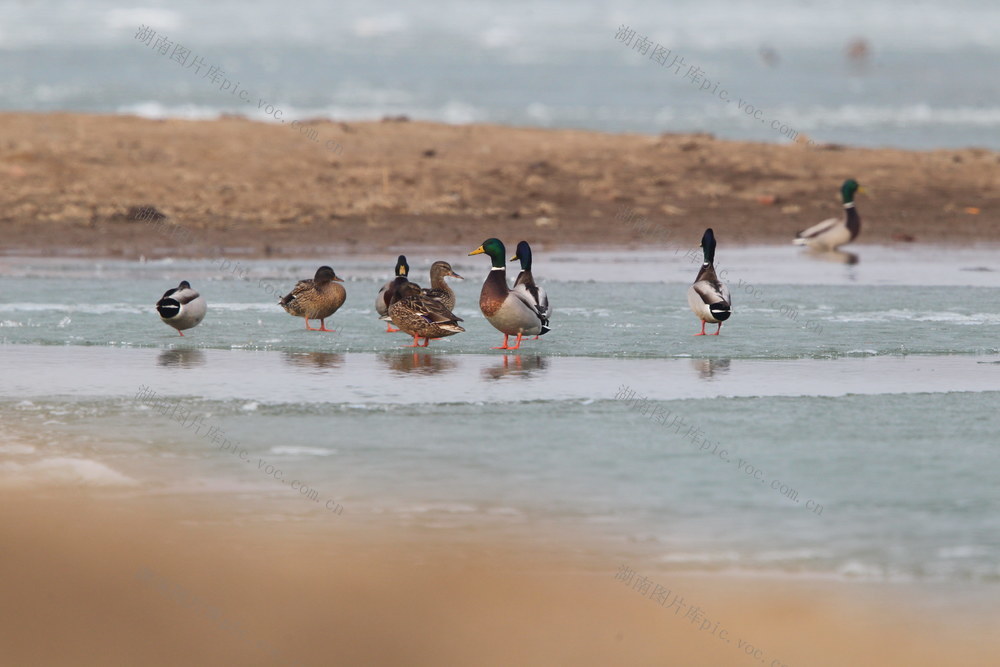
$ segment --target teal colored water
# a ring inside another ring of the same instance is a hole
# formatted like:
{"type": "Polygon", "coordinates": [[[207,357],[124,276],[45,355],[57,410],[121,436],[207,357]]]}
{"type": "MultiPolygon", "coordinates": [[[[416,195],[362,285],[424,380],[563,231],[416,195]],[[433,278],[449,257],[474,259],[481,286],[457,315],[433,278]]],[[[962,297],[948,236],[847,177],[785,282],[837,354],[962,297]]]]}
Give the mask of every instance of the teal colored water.
{"type": "MultiPolygon", "coordinates": [[[[544,282],[557,313],[552,323],[558,332],[524,348],[544,355],[755,358],[837,357],[842,355],[996,353],[1000,345],[995,333],[1000,324],[1000,267],[992,250],[943,251],[869,248],[858,265],[840,265],[811,259],[794,248],[729,248],[719,252],[718,267],[729,283],[735,313],[720,338],[693,338],[700,325],[687,306],[686,292],[698,269],[699,257],[693,262],[680,251],[617,253],[553,253],[535,263],[535,274],[544,282]]],[[[396,257],[326,259],[346,281],[347,303],[328,323],[338,333],[321,335],[304,330],[304,323],[285,314],[275,303],[300,279],[313,276],[318,263],[251,260],[124,262],[8,259],[0,269],[4,279],[0,301],[0,340],[6,343],[55,345],[186,346],[205,348],[298,351],[378,352],[398,349],[400,337],[382,336],[372,309],[377,290],[392,275],[396,257]],[[165,290],[182,281],[189,280],[209,302],[209,316],[186,340],[161,322],[152,306],[165,290]]],[[[467,257],[464,249],[409,255],[413,280],[428,285],[427,270],[434,259],[445,258],[468,280],[451,282],[459,298],[455,313],[466,320],[468,332],[432,344],[433,349],[451,353],[486,353],[503,338],[481,318],[477,295],[490,262],[482,256],[467,257]]]]}
{"type": "Polygon", "coordinates": [[[407,351],[402,334],[387,334],[371,308],[375,293],[391,272],[394,256],[327,259],[347,281],[348,304],[328,322],[336,334],[310,332],[275,305],[276,297],[320,262],[249,262],[246,279],[220,273],[217,263],[5,259],[0,277],[0,483],[39,489],[75,483],[125,497],[150,494],[236,499],[276,520],[361,521],[374,518],[440,530],[483,527],[524,530],[555,542],[568,532],[588,537],[621,554],[624,561],[683,571],[730,571],[994,586],[1000,582],[1000,493],[997,482],[1000,375],[1000,265],[996,251],[860,248],[858,265],[822,264],[787,248],[728,249],[719,256],[728,269],[736,310],[719,337],[693,337],[699,327],[684,298],[695,268],[676,253],[536,253],[536,271],[555,307],[552,333],[512,354],[488,349],[502,340],[477,311],[477,295],[488,262],[456,250],[409,255],[416,280],[434,259],[447,259],[468,279],[455,285],[467,333],[407,351]],[[183,339],[160,322],[151,306],[164,290],[187,278],[209,301],[208,317],[183,339]]]}

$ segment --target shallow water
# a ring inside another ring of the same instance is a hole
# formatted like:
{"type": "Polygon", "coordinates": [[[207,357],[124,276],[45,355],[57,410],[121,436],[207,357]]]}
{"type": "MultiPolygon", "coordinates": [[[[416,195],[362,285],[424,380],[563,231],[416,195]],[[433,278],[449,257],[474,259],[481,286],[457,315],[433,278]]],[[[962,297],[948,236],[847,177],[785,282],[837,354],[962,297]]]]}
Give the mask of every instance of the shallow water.
{"type": "Polygon", "coordinates": [[[385,334],[370,305],[393,265],[393,257],[362,257],[333,262],[348,288],[348,304],[327,323],[337,334],[307,332],[271,298],[314,271],[316,262],[249,262],[246,280],[220,273],[218,263],[5,259],[0,271],[0,483],[43,489],[54,484],[84,484],[115,494],[191,494],[241,499],[249,512],[276,520],[355,521],[373,518],[434,529],[500,527],[559,541],[568,529],[637,562],[672,570],[798,574],[879,580],[985,584],[1000,583],[1000,494],[997,490],[997,402],[1000,397],[1000,264],[993,250],[859,248],[859,265],[819,263],[788,248],[729,249],[723,256],[735,296],[735,313],[719,337],[694,337],[697,326],[684,297],[695,267],[674,253],[555,253],[536,258],[536,272],[554,303],[553,332],[513,354],[490,350],[501,338],[478,313],[476,298],[487,263],[455,251],[409,257],[415,279],[439,256],[468,278],[456,286],[467,333],[431,343],[429,350],[401,350],[405,336],[385,334]],[[189,279],[210,301],[206,321],[183,338],[158,321],[151,304],[178,280],[189,279]],[[739,297],[739,280],[752,286],[739,297]]]}
{"type": "MultiPolygon", "coordinates": [[[[650,357],[705,356],[736,358],[838,357],[843,355],[996,353],[999,342],[990,333],[1000,326],[1000,263],[995,249],[906,249],[864,246],[859,264],[845,265],[816,260],[792,247],[749,247],[720,251],[718,269],[732,290],[734,313],[720,338],[693,338],[700,325],[687,307],[686,291],[700,263],[680,250],[629,252],[567,252],[546,254],[534,267],[558,312],[552,323],[559,333],[525,345],[525,350],[546,355],[650,357]]],[[[4,258],[0,264],[3,285],[0,300],[0,340],[6,343],[54,345],[180,346],[285,351],[378,352],[399,349],[400,337],[381,336],[371,308],[377,289],[390,277],[395,257],[360,257],[327,260],[346,281],[348,302],[328,323],[337,334],[306,332],[302,321],[287,316],[275,303],[300,278],[311,277],[318,263],[237,259],[232,253],[226,258],[189,262],[170,259],[144,262],[4,258]],[[160,322],[152,306],[161,294],[186,278],[209,302],[209,316],[185,339],[160,322]]],[[[455,312],[466,321],[467,333],[432,343],[432,349],[458,353],[488,353],[503,340],[478,312],[478,295],[489,261],[453,249],[409,254],[413,280],[427,284],[426,269],[436,259],[446,257],[467,280],[452,282],[459,299],[455,312]]]]}

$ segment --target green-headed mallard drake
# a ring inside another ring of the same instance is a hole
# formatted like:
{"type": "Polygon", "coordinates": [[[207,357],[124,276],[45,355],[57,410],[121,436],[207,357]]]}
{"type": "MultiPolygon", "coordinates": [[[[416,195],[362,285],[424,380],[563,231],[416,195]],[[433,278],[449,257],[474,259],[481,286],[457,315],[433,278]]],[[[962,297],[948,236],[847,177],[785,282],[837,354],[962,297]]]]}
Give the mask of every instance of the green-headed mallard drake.
{"type": "Polygon", "coordinates": [[[182,281],[178,287],[167,290],[155,306],[163,322],[176,329],[182,337],[183,331],[197,326],[203,319],[207,310],[207,305],[205,299],[191,287],[188,281],[182,281]]]}
{"type": "Polygon", "coordinates": [[[330,266],[322,266],[316,272],[314,278],[299,281],[290,293],[280,300],[279,304],[291,315],[305,318],[306,329],[318,331],[335,331],[325,328],[325,320],[337,311],[346,300],[346,289],[338,283],[343,282],[330,266]],[[318,330],[309,326],[309,319],[320,319],[321,326],[318,330]]]}
{"type": "Polygon", "coordinates": [[[854,179],[848,179],[842,184],[841,192],[845,214],[844,219],[830,218],[798,233],[792,244],[807,246],[818,251],[829,251],[837,248],[852,241],[858,236],[861,226],[861,218],[855,207],[854,198],[855,194],[864,191],[854,179]]]}
{"type": "Polygon", "coordinates": [[[427,347],[430,339],[436,339],[464,332],[464,328],[457,323],[463,320],[455,315],[439,300],[425,295],[415,283],[406,282],[395,293],[393,302],[389,307],[388,315],[401,330],[413,336],[413,344],[406,347],[417,347],[419,338],[425,338],[423,346],[427,347]]]}
{"type": "Polygon", "coordinates": [[[714,260],[716,245],[713,231],[710,227],[704,233],[701,244],[704,255],[704,261],[698,273],[695,281],[688,291],[688,302],[691,309],[702,321],[701,332],[695,335],[705,335],[705,323],[718,323],[718,328],[714,335],[719,335],[722,322],[726,321],[731,315],[731,300],[729,288],[718,279],[714,267],[714,260]]]}
{"type": "Polygon", "coordinates": [[[522,270],[517,277],[514,284],[514,290],[523,290],[529,295],[536,309],[542,316],[544,326],[548,326],[551,310],[545,290],[535,284],[531,268],[532,264],[532,256],[529,244],[525,241],[519,241],[515,254],[511,257],[510,261],[520,260],[522,270]]]}
{"type": "Polygon", "coordinates": [[[444,279],[446,277],[454,277],[459,279],[463,279],[463,277],[454,272],[450,264],[444,261],[436,261],[430,269],[431,287],[423,289],[422,292],[426,296],[437,299],[443,303],[448,310],[453,310],[456,302],[456,297],[453,291],[444,279]]]}
{"type": "Polygon", "coordinates": [[[409,267],[406,259],[404,255],[400,255],[397,260],[396,266],[394,272],[395,278],[389,281],[383,285],[376,297],[375,303],[375,307],[380,319],[387,321],[387,327],[386,332],[396,332],[400,330],[392,327],[392,322],[388,315],[389,306],[393,299],[397,290],[404,284],[408,282],[408,277],[409,267]]]}
{"type": "Polygon", "coordinates": [[[492,261],[492,267],[483,285],[480,298],[480,309],[491,324],[505,335],[504,344],[493,349],[519,349],[523,335],[541,335],[549,331],[544,316],[538,309],[526,290],[509,290],[506,280],[506,258],[504,245],[497,238],[490,238],[468,255],[488,254],[492,261]],[[508,344],[508,336],[517,334],[517,344],[511,348],[508,344]]]}

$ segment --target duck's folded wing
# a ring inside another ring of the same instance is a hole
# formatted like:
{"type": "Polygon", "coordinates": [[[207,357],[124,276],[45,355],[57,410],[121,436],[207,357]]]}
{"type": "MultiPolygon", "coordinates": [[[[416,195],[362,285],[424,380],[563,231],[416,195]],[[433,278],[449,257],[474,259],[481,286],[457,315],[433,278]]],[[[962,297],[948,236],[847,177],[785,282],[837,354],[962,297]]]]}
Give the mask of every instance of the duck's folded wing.
{"type": "Polygon", "coordinates": [[[548,318],[552,314],[547,295],[543,288],[535,286],[536,293],[535,297],[541,312],[548,318]]]}
{"type": "Polygon", "coordinates": [[[375,308],[380,320],[391,321],[388,315],[388,311],[391,294],[390,293],[390,289],[393,284],[391,280],[381,287],[377,295],[374,304],[375,308]]]}
{"type": "Polygon", "coordinates": [[[530,302],[537,311],[544,313],[547,306],[547,297],[543,289],[532,283],[517,283],[512,291],[518,291],[528,294],[530,302]]]}
{"type": "Polygon", "coordinates": [[[692,288],[705,305],[710,305],[722,302],[729,303],[729,290],[725,285],[717,282],[709,281],[700,281],[693,284],[692,288]]]}
{"type": "Polygon", "coordinates": [[[428,322],[438,324],[459,322],[464,320],[458,317],[453,313],[438,300],[430,297],[423,296],[414,300],[413,307],[416,313],[428,322]]]}
{"type": "Polygon", "coordinates": [[[804,230],[799,232],[796,236],[798,238],[812,238],[830,230],[842,221],[837,218],[830,218],[804,230]]]}
{"type": "Polygon", "coordinates": [[[444,299],[447,295],[443,290],[430,288],[423,288],[422,291],[422,296],[433,299],[439,300],[444,299]]]}
{"type": "Polygon", "coordinates": [[[191,288],[185,288],[187,289],[178,290],[173,293],[172,298],[182,305],[188,304],[201,296],[197,291],[191,288]]]}
{"type": "Polygon", "coordinates": [[[510,290],[510,294],[516,297],[525,305],[532,310],[542,323],[547,323],[547,317],[545,312],[536,300],[536,298],[526,286],[522,284],[515,287],[514,289],[510,290]]]}
{"type": "Polygon", "coordinates": [[[308,278],[307,280],[299,281],[295,286],[290,293],[281,299],[281,304],[288,304],[304,292],[312,288],[314,280],[308,278]]]}

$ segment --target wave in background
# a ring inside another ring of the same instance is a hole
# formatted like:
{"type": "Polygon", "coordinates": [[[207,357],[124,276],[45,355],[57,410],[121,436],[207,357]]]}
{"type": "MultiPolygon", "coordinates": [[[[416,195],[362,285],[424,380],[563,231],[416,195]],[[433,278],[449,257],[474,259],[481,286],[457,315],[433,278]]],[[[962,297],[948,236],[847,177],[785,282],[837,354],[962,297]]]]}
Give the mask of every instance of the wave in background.
{"type": "Polygon", "coordinates": [[[981,0],[951,3],[849,2],[833,5],[772,0],[746,5],[728,2],[624,3],[585,2],[468,4],[439,0],[413,5],[394,0],[382,4],[298,2],[294,8],[260,2],[238,3],[228,0],[210,5],[184,0],[135,8],[112,2],[81,3],[65,1],[10,4],[0,8],[0,62],[8,76],[0,88],[0,109],[131,113],[153,117],[209,118],[235,112],[256,120],[274,120],[256,108],[260,100],[282,109],[284,119],[320,116],[341,119],[373,119],[392,114],[453,123],[479,122],[646,132],[707,131],[729,138],[779,142],[791,140],[770,127],[774,120],[820,141],[919,148],[967,145],[1000,147],[1000,78],[982,75],[997,63],[1000,6],[981,0]],[[144,23],[221,69],[252,96],[245,103],[133,38],[144,23]],[[669,48],[729,92],[729,105],[673,72],[615,40],[615,31],[623,23],[669,48]],[[766,123],[741,111],[746,103],[763,110],[766,123]]]}

